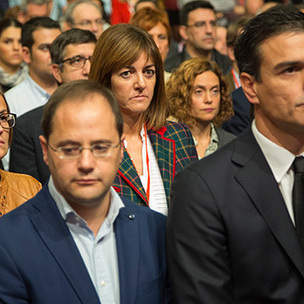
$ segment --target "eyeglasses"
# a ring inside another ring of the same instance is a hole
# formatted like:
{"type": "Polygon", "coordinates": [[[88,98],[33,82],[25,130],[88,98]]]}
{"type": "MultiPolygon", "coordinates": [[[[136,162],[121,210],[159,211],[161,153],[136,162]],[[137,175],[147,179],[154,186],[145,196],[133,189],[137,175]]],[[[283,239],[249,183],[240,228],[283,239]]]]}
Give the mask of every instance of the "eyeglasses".
{"type": "Polygon", "coordinates": [[[68,146],[60,147],[57,149],[53,148],[49,143],[48,145],[54,152],[58,153],[58,157],[61,159],[75,159],[79,158],[80,155],[83,150],[88,149],[92,152],[93,156],[99,158],[106,158],[110,157],[113,153],[114,149],[115,149],[119,146],[121,142],[119,141],[120,142],[116,145],[112,144],[94,144],[89,147],[85,148],[85,147],[69,145],[68,146]]]}
{"type": "Polygon", "coordinates": [[[85,28],[91,28],[94,23],[99,26],[102,26],[104,23],[104,19],[100,18],[101,19],[91,20],[84,20],[80,22],[76,23],[72,23],[75,25],[78,25],[79,27],[79,25],[85,28]]]}
{"type": "Polygon", "coordinates": [[[16,118],[16,114],[9,113],[5,113],[5,114],[0,115],[0,124],[2,128],[7,129],[13,128],[15,126],[16,118]]]}
{"type": "MultiPolygon", "coordinates": [[[[195,23],[191,25],[187,25],[187,27],[194,27],[198,29],[205,28],[206,28],[207,22],[205,21],[199,21],[195,22],[195,23]]],[[[216,27],[217,25],[217,21],[215,20],[213,21],[209,21],[210,26],[212,27],[216,27]]]]}
{"type": "Polygon", "coordinates": [[[86,57],[79,55],[77,55],[70,58],[68,58],[62,61],[61,64],[66,63],[64,62],[69,62],[69,65],[76,69],[82,69],[84,67],[87,60],[91,61],[92,57],[93,56],[86,57]]]}

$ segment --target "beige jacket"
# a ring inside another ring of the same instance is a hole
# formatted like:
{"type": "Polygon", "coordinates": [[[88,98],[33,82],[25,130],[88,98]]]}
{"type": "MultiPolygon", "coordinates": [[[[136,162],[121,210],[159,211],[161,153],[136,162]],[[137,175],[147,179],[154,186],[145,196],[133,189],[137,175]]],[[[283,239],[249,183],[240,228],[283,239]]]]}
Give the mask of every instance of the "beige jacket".
{"type": "Polygon", "coordinates": [[[34,178],[30,176],[22,174],[8,172],[0,169],[0,175],[1,179],[0,184],[0,216],[14,209],[26,201],[35,196],[37,192],[41,189],[41,184],[34,178]]]}

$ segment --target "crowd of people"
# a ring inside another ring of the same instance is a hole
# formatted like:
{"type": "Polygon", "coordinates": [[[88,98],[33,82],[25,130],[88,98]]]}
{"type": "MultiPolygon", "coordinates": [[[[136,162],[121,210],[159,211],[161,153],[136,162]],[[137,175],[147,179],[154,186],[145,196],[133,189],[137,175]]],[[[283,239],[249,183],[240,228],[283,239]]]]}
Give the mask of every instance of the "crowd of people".
{"type": "Polygon", "coordinates": [[[5,0],[0,3],[0,160],[0,290],[0,302],[7,304],[101,303],[105,304],[210,303],[304,303],[304,17],[302,1],[283,1],[149,0],[5,0]]]}

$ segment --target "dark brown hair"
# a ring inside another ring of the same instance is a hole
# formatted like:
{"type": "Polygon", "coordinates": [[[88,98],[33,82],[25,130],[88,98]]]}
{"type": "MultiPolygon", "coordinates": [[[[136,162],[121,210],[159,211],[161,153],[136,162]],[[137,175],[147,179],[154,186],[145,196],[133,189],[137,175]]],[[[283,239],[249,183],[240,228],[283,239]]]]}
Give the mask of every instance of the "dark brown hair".
{"type": "Polygon", "coordinates": [[[87,97],[92,95],[97,94],[105,98],[112,110],[114,114],[116,121],[116,127],[120,137],[122,136],[123,128],[123,121],[119,106],[117,101],[115,97],[111,91],[104,87],[100,84],[93,81],[87,80],[82,79],[69,82],[60,86],[52,95],[44,107],[43,112],[41,123],[43,134],[47,141],[53,130],[53,126],[52,122],[58,107],[66,101],[73,102],[79,102],[80,99],[83,100],[87,97]]]}
{"type": "Polygon", "coordinates": [[[165,91],[164,76],[164,71],[161,56],[157,47],[153,40],[147,32],[139,27],[127,24],[117,24],[107,29],[100,37],[96,45],[91,62],[91,67],[89,79],[96,81],[108,88],[111,89],[111,76],[121,69],[131,65],[138,59],[143,52],[146,53],[148,59],[152,61],[155,66],[156,72],[156,82],[154,90],[154,94],[150,105],[147,110],[143,113],[143,118],[147,125],[148,130],[153,128],[157,130],[164,126],[168,112],[168,104],[165,91]]]}

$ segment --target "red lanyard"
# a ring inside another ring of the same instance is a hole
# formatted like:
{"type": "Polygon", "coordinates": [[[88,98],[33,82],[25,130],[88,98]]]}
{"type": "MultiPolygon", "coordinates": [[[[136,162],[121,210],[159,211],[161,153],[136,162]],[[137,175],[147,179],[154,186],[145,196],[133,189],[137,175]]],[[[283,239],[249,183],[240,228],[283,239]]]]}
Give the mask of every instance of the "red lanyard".
{"type": "Polygon", "coordinates": [[[144,124],[144,134],[145,140],[146,152],[146,156],[147,172],[148,176],[147,181],[147,186],[146,193],[148,201],[149,203],[150,195],[150,171],[149,164],[148,147],[148,142],[147,144],[148,140],[147,135],[146,124],[144,124]]]}
{"type": "Polygon", "coordinates": [[[233,78],[236,88],[239,88],[241,86],[239,81],[235,74],[235,72],[233,68],[231,71],[233,78]]]}

